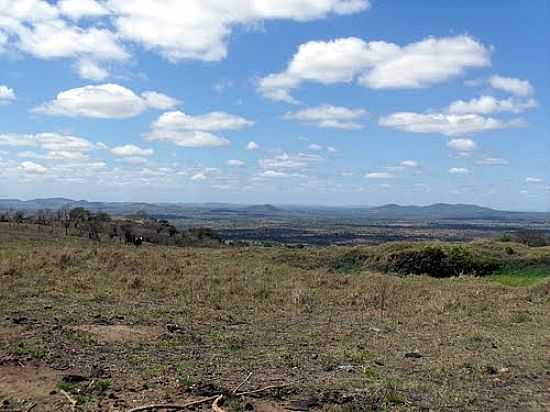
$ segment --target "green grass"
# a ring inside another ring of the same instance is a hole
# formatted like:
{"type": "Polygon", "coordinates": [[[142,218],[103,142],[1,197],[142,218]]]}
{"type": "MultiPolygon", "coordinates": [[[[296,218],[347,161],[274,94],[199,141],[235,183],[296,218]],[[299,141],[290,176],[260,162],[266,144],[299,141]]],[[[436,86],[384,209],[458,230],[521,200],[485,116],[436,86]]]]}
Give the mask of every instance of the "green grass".
{"type": "Polygon", "coordinates": [[[536,284],[550,277],[550,267],[545,265],[536,265],[538,266],[533,266],[510,268],[503,269],[498,273],[490,277],[490,279],[506,286],[515,287],[528,287],[536,284]]]}

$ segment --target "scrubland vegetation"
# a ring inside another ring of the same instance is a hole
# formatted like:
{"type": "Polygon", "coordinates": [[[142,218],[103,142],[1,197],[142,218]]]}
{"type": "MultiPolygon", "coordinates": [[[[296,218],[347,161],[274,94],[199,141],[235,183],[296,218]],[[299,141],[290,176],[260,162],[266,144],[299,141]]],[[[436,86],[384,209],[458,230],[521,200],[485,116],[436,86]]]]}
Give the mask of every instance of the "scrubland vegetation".
{"type": "MultiPolygon", "coordinates": [[[[140,405],[185,402],[224,393],[226,411],[318,410],[323,411],[422,410],[544,411],[550,409],[550,248],[487,240],[461,244],[419,243],[391,243],[375,246],[304,248],[270,247],[178,247],[147,244],[141,247],[113,242],[100,242],[38,228],[34,225],[0,223],[0,410],[66,411],[127,410],[140,405]],[[265,390],[240,396],[230,393],[252,372],[238,392],[265,390]]],[[[210,410],[210,403],[196,407],[210,410]]]]}

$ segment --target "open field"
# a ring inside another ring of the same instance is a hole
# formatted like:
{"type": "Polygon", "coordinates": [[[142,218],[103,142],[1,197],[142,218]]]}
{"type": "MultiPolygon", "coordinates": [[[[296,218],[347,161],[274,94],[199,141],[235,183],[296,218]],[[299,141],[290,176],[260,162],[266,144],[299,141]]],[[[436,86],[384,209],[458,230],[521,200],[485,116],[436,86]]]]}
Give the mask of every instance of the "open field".
{"type": "MultiPolygon", "coordinates": [[[[74,409],[69,399],[76,401],[76,411],[122,411],[151,403],[179,403],[224,393],[226,411],[255,410],[259,411],[294,410],[344,411],[393,410],[545,411],[550,409],[550,313],[549,248],[531,248],[518,244],[481,241],[464,246],[475,253],[511,263],[493,275],[481,278],[465,276],[442,279],[424,276],[401,276],[385,273],[364,264],[402,249],[418,247],[410,244],[388,244],[377,247],[269,248],[181,248],[146,245],[140,248],[112,243],[100,243],[37,231],[30,226],[0,224],[0,410],[54,411],[74,409]],[[241,396],[231,395],[231,390],[252,373],[239,391],[273,388],[241,396]]],[[[199,407],[210,410],[210,403],[199,407]]]]}

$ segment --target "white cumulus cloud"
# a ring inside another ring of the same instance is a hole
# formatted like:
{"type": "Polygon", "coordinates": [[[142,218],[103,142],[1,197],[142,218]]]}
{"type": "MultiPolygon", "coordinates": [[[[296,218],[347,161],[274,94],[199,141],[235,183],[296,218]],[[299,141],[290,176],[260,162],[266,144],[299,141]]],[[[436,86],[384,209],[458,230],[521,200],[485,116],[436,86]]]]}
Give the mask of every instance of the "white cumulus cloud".
{"type": "Polygon", "coordinates": [[[163,113],[153,124],[150,132],[145,138],[150,141],[170,141],[179,146],[186,147],[220,146],[229,144],[229,140],[218,136],[212,133],[227,130],[236,130],[251,126],[255,123],[242,117],[222,112],[211,112],[204,115],[193,116],[179,111],[163,113]]]}
{"type": "Polygon", "coordinates": [[[400,163],[400,166],[405,167],[413,168],[417,168],[419,165],[417,161],[411,160],[405,160],[400,163]]]}
{"type": "Polygon", "coordinates": [[[154,153],[153,149],[147,148],[142,148],[132,144],[127,144],[129,145],[118,146],[111,149],[111,153],[117,156],[124,157],[139,157],[150,156],[154,153]]]}
{"type": "Polygon", "coordinates": [[[352,109],[344,107],[334,106],[325,104],[315,107],[308,108],[295,112],[290,112],[285,114],[284,118],[302,121],[308,124],[323,128],[355,129],[359,129],[363,127],[362,124],[356,121],[368,115],[368,111],[361,109],[352,109]]]}
{"type": "Polygon", "coordinates": [[[20,167],[23,172],[31,174],[44,174],[48,172],[48,169],[42,165],[35,163],[31,161],[25,161],[21,163],[20,167]]]}
{"type": "Polygon", "coordinates": [[[448,107],[447,111],[452,114],[467,114],[472,113],[485,114],[490,114],[504,112],[520,113],[533,108],[537,107],[537,102],[531,98],[523,101],[513,98],[499,100],[491,96],[482,96],[479,98],[467,101],[459,100],[454,102],[448,107]]]}
{"type": "Polygon", "coordinates": [[[523,122],[516,120],[506,121],[490,117],[486,117],[476,114],[462,114],[462,115],[442,113],[428,113],[400,112],[382,118],[378,121],[381,126],[394,128],[400,130],[413,133],[442,134],[448,136],[457,136],[513,127],[518,127],[523,126],[523,122]]]}
{"type": "Polygon", "coordinates": [[[370,172],[366,174],[366,178],[371,179],[389,179],[394,178],[394,175],[390,173],[386,172],[370,172]]]}
{"type": "Polygon", "coordinates": [[[311,41],[300,45],[284,72],[268,75],[258,81],[258,92],[265,97],[274,100],[297,103],[290,93],[304,82],[317,82],[322,84],[349,83],[355,81],[364,86],[375,89],[422,88],[446,81],[463,73],[469,68],[484,67],[490,65],[490,53],[487,47],[466,35],[452,37],[436,38],[431,37],[403,46],[382,41],[367,42],[356,37],[342,38],[329,41],[311,41]]]}
{"type": "Polygon", "coordinates": [[[506,159],[493,157],[486,157],[482,159],[481,159],[476,162],[478,165],[491,166],[504,166],[509,164],[509,163],[506,159]]]}
{"type": "Polygon", "coordinates": [[[458,138],[456,139],[452,139],[448,141],[447,146],[449,148],[455,151],[460,152],[472,152],[476,150],[477,149],[477,145],[472,139],[464,138],[458,138]]]}
{"type": "Polygon", "coordinates": [[[15,101],[16,97],[14,90],[4,85],[0,85],[0,104],[15,101]]]}
{"type": "Polygon", "coordinates": [[[54,100],[45,103],[32,110],[37,113],[55,116],[84,117],[109,119],[126,118],[137,116],[149,108],[158,109],[168,108],[177,103],[175,99],[156,92],[146,92],[139,96],[131,90],[116,84],[109,83],[98,85],[90,85],[67,90],[59,93],[54,100]]]}
{"type": "Polygon", "coordinates": [[[515,78],[508,77],[504,77],[499,75],[494,75],[489,78],[489,83],[491,87],[520,96],[528,96],[533,94],[534,90],[532,86],[529,81],[515,78]]]}
{"type": "Polygon", "coordinates": [[[448,172],[451,174],[464,175],[470,174],[471,172],[469,169],[461,167],[451,167],[448,172]]]}
{"type": "Polygon", "coordinates": [[[230,159],[232,160],[229,160],[225,163],[229,166],[238,167],[244,166],[246,164],[244,161],[236,159],[230,159]]]}

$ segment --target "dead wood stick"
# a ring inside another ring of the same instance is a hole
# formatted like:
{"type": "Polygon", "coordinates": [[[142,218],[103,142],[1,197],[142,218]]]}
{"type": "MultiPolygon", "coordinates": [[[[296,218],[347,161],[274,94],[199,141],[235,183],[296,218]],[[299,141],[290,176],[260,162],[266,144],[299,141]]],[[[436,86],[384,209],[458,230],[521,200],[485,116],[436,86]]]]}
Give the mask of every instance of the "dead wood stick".
{"type": "Polygon", "coordinates": [[[182,404],[154,404],[132,408],[126,412],[138,412],[151,410],[156,409],[162,409],[183,410],[188,408],[188,407],[197,405],[211,401],[213,401],[221,395],[217,395],[206,398],[182,404]]]}
{"type": "Polygon", "coordinates": [[[62,389],[61,391],[60,389],[60,393],[64,395],[71,404],[73,410],[74,410],[77,404],[77,402],[74,398],[73,399],[69,393],[62,389]]]}
{"type": "Polygon", "coordinates": [[[32,402],[32,404],[28,407],[27,408],[25,411],[25,412],[29,412],[35,407],[38,405],[36,402],[32,402]]]}
{"type": "Polygon", "coordinates": [[[226,412],[225,410],[220,407],[219,407],[218,403],[223,399],[223,395],[219,395],[214,401],[212,405],[212,411],[215,412],[226,412]]]}
{"type": "Polygon", "coordinates": [[[291,385],[293,383],[285,383],[287,384],[276,385],[272,385],[262,388],[254,390],[242,392],[235,393],[235,395],[239,396],[253,394],[265,391],[270,389],[274,389],[281,388],[291,385]]]}
{"type": "Polygon", "coordinates": [[[239,389],[250,379],[253,374],[253,372],[250,372],[246,378],[236,387],[232,390],[231,394],[236,394],[239,389]]]}

